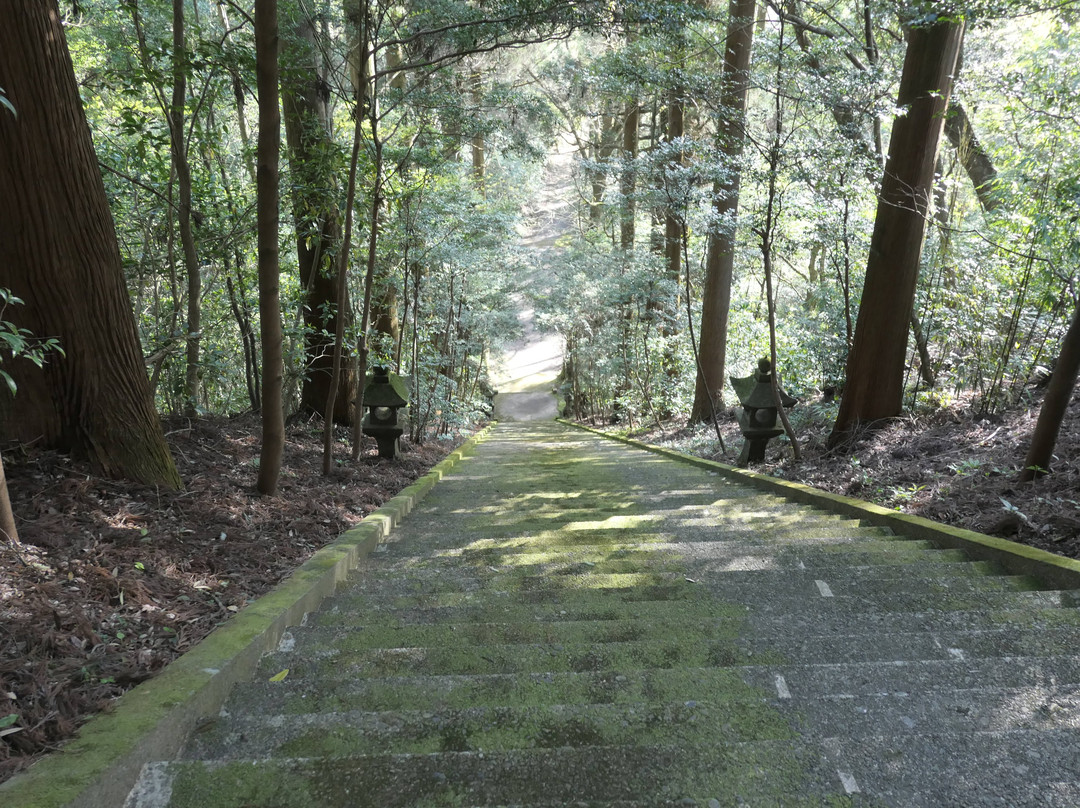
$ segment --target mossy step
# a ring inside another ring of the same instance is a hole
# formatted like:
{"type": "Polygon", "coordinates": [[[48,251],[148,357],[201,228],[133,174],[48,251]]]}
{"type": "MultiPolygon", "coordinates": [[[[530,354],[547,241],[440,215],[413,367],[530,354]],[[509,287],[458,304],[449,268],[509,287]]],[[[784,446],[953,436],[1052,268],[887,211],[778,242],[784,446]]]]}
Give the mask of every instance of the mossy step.
{"type": "Polygon", "coordinates": [[[885,796],[890,804],[925,807],[954,805],[975,808],[986,806],[1008,806],[1018,808],[1043,805],[1037,786],[1060,782],[1063,774],[1074,777],[1080,756],[1080,731],[1072,729],[1012,730],[1003,731],[911,733],[835,738],[823,742],[837,768],[850,773],[865,794],[885,796]]]}
{"type": "MultiPolygon", "coordinates": [[[[309,648],[302,653],[275,653],[264,655],[257,669],[255,677],[271,677],[288,668],[293,678],[351,675],[369,677],[417,675],[472,674],[630,670],[752,663],[746,651],[722,635],[707,639],[695,636],[636,642],[544,644],[513,644],[423,648],[392,648],[341,650],[330,647],[320,650],[309,648]]],[[[784,658],[763,649],[755,660],[760,664],[785,662],[784,658]]]]}
{"type": "Polygon", "coordinates": [[[436,645],[440,636],[455,644],[468,642],[491,631],[504,631],[496,626],[530,626],[520,631],[536,632],[543,637],[555,637],[560,628],[548,629],[546,623],[594,624],[598,635],[614,636],[623,629],[600,627],[622,621],[661,627],[709,622],[715,626],[734,621],[743,625],[746,633],[836,634],[851,633],[886,633],[985,629],[1014,627],[1036,630],[1057,627],[1080,626],[1080,609],[1044,606],[1049,592],[1005,593],[999,609],[966,611],[921,610],[908,612],[855,611],[818,608],[778,613],[748,612],[745,606],[730,605],[720,601],[657,601],[632,604],[629,608],[604,603],[597,607],[568,611],[557,604],[543,610],[535,606],[502,604],[496,611],[481,605],[471,608],[448,608],[429,611],[377,612],[342,611],[336,606],[310,615],[306,629],[329,628],[367,632],[376,644],[393,644],[382,639],[398,637],[398,643],[409,644],[413,638],[423,638],[423,645],[436,645]]]}
{"type": "MultiPolygon", "coordinates": [[[[1034,630],[1011,628],[1007,629],[912,632],[885,634],[877,632],[842,635],[808,635],[779,627],[773,634],[756,631],[736,642],[735,646],[744,653],[740,658],[752,661],[770,655],[790,660],[792,664],[818,664],[959,659],[964,660],[1021,656],[1038,657],[1060,656],[1080,650],[1080,631],[1075,627],[1034,630]]],[[[736,655],[727,664],[739,664],[740,657],[736,655]]]]}
{"type": "Polygon", "coordinates": [[[759,632],[739,639],[737,622],[668,633],[664,639],[610,640],[604,643],[589,641],[481,644],[473,645],[444,643],[437,646],[369,646],[365,639],[351,632],[325,631],[302,634],[294,650],[265,657],[258,673],[269,677],[288,667],[296,678],[316,676],[330,666],[369,676],[536,672],[564,672],[613,669],[669,668],[678,666],[766,664],[818,664],[1024,656],[1053,656],[1067,654],[1078,647],[1078,629],[951,631],[809,635],[780,628],[770,634],[759,632]]]}
{"type": "Polygon", "coordinates": [[[629,615],[643,616],[665,610],[683,610],[691,618],[700,609],[713,608],[729,614],[732,609],[744,609],[750,617],[759,614],[772,620],[792,613],[806,620],[811,615],[833,615],[853,611],[885,613],[975,611],[996,612],[1014,609],[1049,609],[1076,604],[1072,592],[1026,590],[1027,580],[1003,584],[1000,577],[970,579],[975,585],[953,586],[931,592],[925,587],[915,593],[865,586],[852,590],[829,590],[834,596],[826,598],[816,584],[795,592],[712,586],[699,582],[636,588],[534,592],[493,596],[472,592],[403,596],[382,599],[341,594],[326,604],[325,610],[312,616],[313,623],[324,625],[357,621],[367,624],[383,623],[397,625],[443,621],[456,623],[493,621],[621,619],[629,615]]]}
{"type": "Polygon", "coordinates": [[[454,529],[444,522],[441,529],[450,531],[448,538],[440,543],[429,543],[415,549],[422,551],[435,551],[463,546],[475,551],[490,550],[546,551],[554,549],[570,550],[585,547],[633,547],[648,548],[653,544],[676,542],[691,543],[720,541],[752,548],[821,543],[847,543],[888,538],[890,532],[880,527],[808,527],[797,531],[784,531],[761,528],[738,529],[714,521],[698,524],[685,516],[674,523],[665,521],[633,525],[601,527],[592,522],[569,523],[552,530],[533,530],[526,526],[510,527],[497,531],[484,531],[471,526],[454,529]]]}
{"type": "Polygon", "coordinates": [[[435,623],[404,625],[356,624],[291,629],[286,637],[296,653],[303,654],[307,649],[330,646],[344,650],[387,647],[451,647],[524,643],[563,644],[567,643],[590,644],[664,639],[676,636],[706,640],[721,635],[736,636],[745,622],[745,611],[731,609],[726,616],[714,609],[712,616],[672,612],[655,619],[629,617],[619,620],[487,622],[473,623],[435,623]]]}
{"type": "Polygon", "coordinates": [[[948,577],[911,577],[892,575],[851,580],[819,578],[809,571],[785,571],[778,574],[753,573],[687,574],[651,573],[618,575],[538,576],[518,579],[512,576],[493,574],[489,583],[476,578],[420,580],[414,579],[397,580],[371,577],[355,582],[334,600],[339,609],[357,611],[465,606],[485,600],[496,609],[505,601],[530,604],[561,603],[564,609],[608,598],[609,603],[666,600],[704,600],[715,598],[755,608],[796,611],[818,607],[821,599],[850,608],[854,600],[881,611],[973,608],[972,603],[993,605],[994,595],[1031,589],[1035,584],[1023,576],[956,575],[948,577]]]}
{"type": "Polygon", "coordinates": [[[257,713],[298,715],[326,712],[463,709],[473,707],[511,707],[601,704],[632,704],[642,702],[695,701],[713,704],[749,700],[757,703],[774,692],[771,679],[763,688],[747,686],[739,669],[710,667],[642,670],[614,670],[577,673],[542,673],[392,677],[360,679],[338,670],[319,680],[298,679],[290,674],[280,681],[270,681],[267,676],[236,686],[225,708],[231,714],[257,713]]]}
{"type": "MultiPolygon", "coordinates": [[[[453,588],[476,590],[486,586],[508,590],[506,578],[513,584],[517,578],[523,587],[529,578],[544,580],[551,587],[568,578],[604,581],[607,575],[619,585],[621,576],[632,576],[624,580],[635,582],[642,576],[659,576],[655,581],[660,582],[687,574],[696,575],[725,576],[737,581],[773,585],[772,578],[815,577],[826,574],[834,580],[841,579],[885,578],[902,576],[907,578],[926,577],[940,578],[967,575],[998,575],[1001,569],[990,563],[936,558],[911,559],[905,564],[838,565],[810,569],[803,562],[787,567],[754,566],[744,557],[734,564],[730,558],[719,560],[701,556],[681,557],[674,554],[655,554],[651,556],[629,559],[618,557],[601,562],[579,561],[569,557],[540,563],[478,566],[390,567],[372,570],[369,576],[387,587],[396,582],[408,587],[423,583],[444,581],[453,588]]],[[[354,577],[353,586],[365,587],[364,577],[354,577]]]]}
{"type": "MultiPolygon", "coordinates": [[[[434,592],[443,590],[507,592],[552,589],[602,589],[632,587],[642,585],[665,585],[682,580],[688,575],[696,579],[706,578],[716,584],[770,588],[798,586],[820,580],[821,571],[800,568],[766,569],[732,569],[725,562],[717,563],[706,560],[696,559],[663,565],[634,564],[629,572],[609,572],[589,564],[564,564],[552,563],[519,567],[447,568],[383,568],[353,579],[346,587],[352,592],[434,592]]],[[[852,587],[871,582],[901,580],[907,582],[940,581],[977,576],[997,576],[1001,570],[990,563],[967,561],[914,561],[904,565],[837,566],[829,569],[827,578],[838,586],[852,587]]]]}
{"type": "Polygon", "coordinates": [[[479,751],[488,752],[580,746],[624,746],[675,743],[692,748],[720,743],[791,739],[795,736],[786,718],[762,700],[728,700],[715,703],[694,701],[516,707],[473,707],[459,710],[372,712],[355,711],[299,715],[250,714],[239,718],[224,717],[196,734],[185,753],[186,758],[213,760],[274,757],[332,757],[360,755],[479,751]]]}
{"type": "Polygon", "coordinates": [[[437,806],[489,806],[505,804],[602,802],[625,801],[653,804],[716,800],[722,805],[788,806],[794,808],[842,804],[830,801],[845,794],[835,771],[823,763],[820,751],[795,742],[767,741],[744,744],[721,744],[700,751],[674,746],[610,747],[598,746],[500,752],[452,752],[437,754],[357,756],[352,757],[244,760],[221,763],[187,761],[159,764],[144,771],[144,781],[155,785],[134,795],[127,808],[244,808],[255,805],[264,808],[430,808],[437,806]]]}
{"type": "Polygon", "coordinates": [[[566,610],[602,603],[610,604],[676,600],[706,600],[712,597],[702,587],[679,576],[671,576],[662,582],[650,583],[647,575],[633,578],[626,577],[622,586],[611,585],[613,581],[594,580],[575,588],[570,581],[564,581],[562,586],[529,590],[518,587],[514,589],[478,589],[470,591],[454,591],[434,585],[418,585],[409,592],[402,592],[402,586],[382,586],[374,580],[364,589],[354,586],[335,597],[335,605],[344,610],[406,610],[416,608],[458,607],[486,603],[497,612],[504,603],[556,605],[566,610]]]}
{"type": "Polygon", "coordinates": [[[601,593],[572,602],[522,603],[505,597],[489,599],[474,597],[460,605],[404,608],[364,608],[362,602],[353,597],[339,596],[327,600],[320,611],[309,614],[307,626],[344,626],[357,625],[399,627],[432,623],[455,624],[497,622],[614,621],[629,619],[689,621],[708,618],[722,619],[746,612],[745,607],[729,605],[718,599],[706,597],[646,600],[636,599],[628,603],[601,593]]]}
{"type": "Polygon", "coordinates": [[[1035,607],[1024,608],[1025,604],[1012,604],[995,610],[886,612],[858,610],[831,610],[828,614],[818,609],[795,613],[763,614],[759,612],[748,616],[745,632],[751,636],[759,632],[766,635],[784,633],[794,635],[860,633],[886,634],[908,632],[953,631],[1017,628],[1036,631],[1053,628],[1071,627],[1080,628],[1080,609],[1035,607]]]}
{"type": "MultiPolygon", "coordinates": [[[[702,542],[661,542],[643,548],[637,545],[586,545],[570,549],[493,549],[453,548],[430,555],[412,554],[392,564],[395,569],[431,568],[506,567],[518,568],[543,564],[592,564],[601,572],[623,571],[607,569],[602,566],[616,563],[648,565],[657,562],[706,560],[711,563],[725,564],[733,569],[801,568],[829,568],[839,566],[901,565],[913,562],[945,563],[968,561],[962,551],[936,549],[929,542],[891,538],[875,541],[868,540],[855,545],[815,545],[802,549],[796,546],[779,548],[757,547],[750,548],[724,541],[702,542]]],[[[377,556],[381,562],[389,562],[386,556],[377,556]]]]}
{"type": "Polygon", "coordinates": [[[828,614],[846,610],[878,611],[882,612],[949,611],[999,609],[1011,601],[1008,596],[1033,589],[1034,583],[1024,576],[958,576],[947,578],[914,578],[909,581],[902,577],[864,580],[848,583],[827,578],[794,579],[790,588],[739,585],[728,579],[702,575],[697,584],[718,598],[770,615],[815,611],[828,614]]]}
{"type": "Polygon", "coordinates": [[[829,696],[817,699],[793,698],[779,701],[802,737],[852,737],[918,733],[1064,729],[1080,729],[1080,685],[1057,686],[1048,682],[1019,688],[1003,688],[992,686],[968,689],[933,690],[898,693],[829,696]]]}
{"type": "Polygon", "coordinates": [[[785,691],[794,699],[875,694],[905,694],[930,691],[965,690],[993,686],[1005,689],[1029,687],[1034,683],[1051,683],[1059,687],[1080,684],[1080,648],[1076,654],[1047,657],[1012,657],[960,658],[881,662],[810,664],[786,666],[748,666],[738,669],[746,683],[757,688],[778,692],[778,677],[782,677],[785,691]]]}

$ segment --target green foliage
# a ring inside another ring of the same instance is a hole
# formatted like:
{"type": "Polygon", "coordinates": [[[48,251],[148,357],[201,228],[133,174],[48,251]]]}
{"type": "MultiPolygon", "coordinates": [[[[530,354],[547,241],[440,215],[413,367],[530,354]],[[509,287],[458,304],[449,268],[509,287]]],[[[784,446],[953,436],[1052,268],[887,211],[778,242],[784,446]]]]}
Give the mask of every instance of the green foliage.
{"type": "MultiPolygon", "coordinates": [[[[726,373],[745,376],[769,346],[760,245],[770,179],[776,192],[772,238],[780,372],[786,388],[808,403],[842,381],[869,248],[883,150],[904,51],[903,22],[892,7],[872,7],[875,42],[865,42],[861,5],[801,8],[809,33],[769,18],[756,29],[745,155],[738,163],[725,156],[721,74],[726,11],[693,3],[563,4],[553,11],[533,2],[439,2],[373,6],[386,185],[376,266],[377,300],[394,300],[400,332],[371,334],[374,355],[398,369],[414,385],[413,437],[451,432],[486,411],[487,355],[518,328],[513,311],[523,295],[567,344],[563,399],[583,417],[654,420],[688,408],[696,374],[687,324],[698,334],[708,234],[730,228],[736,243],[726,373]],[[560,131],[576,145],[577,227],[548,267],[536,269],[514,247],[522,203],[540,186],[539,164],[560,131]],[[742,181],[738,214],[719,219],[712,210],[714,191],[738,175],[742,181]],[[678,277],[664,255],[666,221],[676,222],[686,233],[678,277]],[[637,156],[623,153],[621,126],[632,103],[641,113],[637,156]],[[684,136],[671,138],[667,122],[675,93],[687,111],[684,136]],[[484,182],[473,176],[470,149],[483,142],[484,182]],[[783,110],[778,155],[771,155],[778,93],[783,110]],[[632,216],[636,242],[621,250],[621,230],[632,216]],[[551,288],[533,288],[530,276],[553,272],[551,288]],[[397,82],[389,58],[408,67],[397,82]],[[497,49],[547,39],[541,46],[497,49]]],[[[1066,12],[1038,12],[1019,26],[987,6],[969,31],[956,99],[963,104],[998,175],[996,210],[982,211],[958,150],[943,144],[940,206],[925,245],[916,306],[935,387],[927,389],[912,349],[907,402],[914,408],[949,406],[973,393],[982,409],[993,410],[1022,399],[1033,367],[1050,365],[1080,288],[1080,128],[1073,112],[1080,100],[1080,34],[1066,12]]],[[[81,24],[68,29],[72,53],[116,223],[127,280],[161,410],[183,409],[186,284],[178,239],[167,111],[173,74],[171,6],[161,0],[132,5],[110,1],[81,7],[81,24]]],[[[258,344],[252,143],[246,133],[254,112],[251,30],[238,8],[191,6],[183,68],[187,81],[185,142],[193,173],[195,234],[202,267],[202,412],[234,412],[248,408],[258,363],[239,349],[247,326],[258,344]]],[[[285,76],[309,78],[315,57],[328,67],[318,91],[328,107],[330,134],[300,167],[282,161],[282,301],[285,312],[288,409],[295,408],[306,365],[303,301],[291,231],[315,245],[322,211],[342,210],[355,109],[349,70],[352,24],[334,4],[318,7],[314,42],[300,49],[291,39],[306,5],[282,6],[285,76]]],[[[359,306],[374,169],[369,129],[364,124],[354,250],[347,263],[350,305],[359,306]]],[[[5,325],[0,338],[12,350],[53,347],[5,325]]],[[[806,409],[807,425],[825,430],[827,414],[806,409]]],[[[0,88],[0,115],[15,111],[0,88]]],[[[327,243],[324,258],[336,258],[338,244],[327,243]]]]}
{"type": "MultiPolygon", "coordinates": [[[[10,306],[22,305],[24,301],[11,293],[8,289],[0,288],[0,363],[17,359],[23,359],[31,362],[39,368],[43,367],[50,352],[65,353],[56,338],[37,338],[27,329],[17,326],[4,317],[10,306]]],[[[17,384],[9,373],[0,366],[0,376],[13,397],[17,392],[17,384]]]]}

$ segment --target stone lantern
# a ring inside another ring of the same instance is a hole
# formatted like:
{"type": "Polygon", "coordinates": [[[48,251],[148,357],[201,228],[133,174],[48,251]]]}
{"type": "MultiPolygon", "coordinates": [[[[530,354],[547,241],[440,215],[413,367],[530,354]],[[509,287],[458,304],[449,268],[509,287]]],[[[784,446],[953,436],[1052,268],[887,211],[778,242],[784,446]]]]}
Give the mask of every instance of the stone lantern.
{"type": "MultiPolygon", "coordinates": [[[[743,407],[737,417],[744,439],[743,447],[737,462],[738,467],[745,467],[750,462],[764,461],[768,441],[784,432],[783,426],[778,424],[778,412],[772,390],[772,366],[769,359],[761,358],[756,373],[744,378],[730,377],[730,381],[743,407]]],[[[787,409],[799,401],[788,395],[781,388],[779,392],[782,405],[787,409]]]]}
{"type": "Polygon", "coordinates": [[[361,423],[362,433],[372,437],[377,441],[379,456],[393,459],[398,457],[400,451],[399,440],[404,431],[404,424],[399,418],[399,409],[408,405],[405,382],[395,374],[391,374],[388,368],[375,366],[366,381],[363,404],[368,409],[361,423]]]}

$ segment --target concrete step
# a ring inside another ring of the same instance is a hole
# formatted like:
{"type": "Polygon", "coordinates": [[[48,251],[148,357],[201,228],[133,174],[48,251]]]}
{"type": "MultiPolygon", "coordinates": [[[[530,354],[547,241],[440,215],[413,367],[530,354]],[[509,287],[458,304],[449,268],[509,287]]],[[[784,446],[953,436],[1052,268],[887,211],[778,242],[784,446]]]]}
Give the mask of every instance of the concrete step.
{"type": "Polygon", "coordinates": [[[558,586],[560,581],[573,580],[585,576],[603,586],[610,582],[620,586],[620,578],[633,583],[643,576],[656,576],[655,581],[669,580],[682,574],[694,576],[710,575],[727,581],[767,586],[784,585],[800,576],[812,579],[825,574],[835,580],[850,581],[914,577],[934,579],[964,576],[991,576],[1000,574],[1000,570],[991,563],[934,558],[919,560],[908,559],[906,563],[859,565],[854,563],[810,568],[800,559],[788,567],[733,565],[730,557],[717,560],[706,557],[683,557],[670,553],[654,553],[627,559],[616,557],[597,562],[576,560],[570,557],[536,563],[471,566],[466,565],[429,567],[405,566],[381,567],[370,576],[356,575],[353,580],[358,589],[365,586],[365,577],[378,580],[384,587],[404,583],[410,588],[435,586],[444,581],[451,587],[470,591],[488,587],[498,590],[510,590],[516,588],[540,588],[533,579],[543,580],[547,586],[558,586]]]}
{"type": "Polygon", "coordinates": [[[385,677],[359,678],[345,675],[314,680],[289,676],[275,683],[264,677],[236,686],[225,708],[231,716],[246,713],[301,715],[318,712],[387,711],[409,710],[430,711],[476,707],[508,707],[639,703],[645,701],[726,703],[730,701],[758,701],[775,696],[771,678],[764,686],[746,684],[739,668],[690,668],[569,673],[537,673],[385,677]]]}
{"type": "Polygon", "coordinates": [[[618,572],[624,569],[604,569],[603,565],[641,565],[631,570],[661,561],[704,561],[724,569],[832,568],[840,566],[900,565],[916,562],[963,562],[968,560],[961,551],[936,549],[929,542],[889,538],[836,545],[820,543],[804,546],[765,547],[740,544],[732,541],[658,542],[643,546],[636,544],[612,545],[580,545],[572,549],[500,548],[477,549],[453,547],[429,555],[402,551],[391,557],[389,549],[378,559],[384,563],[393,562],[396,568],[516,568],[542,564],[572,565],[577,564],[594,565],[597,572],[618,572]]]}
{"type": "Polygon", "coordinates": [[[430,623],[401,626],[383,624],[315,627],[291,629],[284,641],[294,645],[297,652],[303,654],[307,648],[334,647],[343,649],[415,647],[431,648],[505,644],[601,644],[615,642],[666,639],[678,633],[704,640],[725,635],[734,637],[745,622],[745,612],[730,608],[725,616],[717,609],[710,613],[689,615],[682,611],[671,610],[659,616],[613,620],[550,621],[467,623],[430,623]]]}
{"type": "Polygon", "coordinates": [[[638,804],[719,805],[804,806],[834,805],[845,796],[842,783],[819,750],[789,740],[719,745],[701,751],[674,746],[589,746],[495,752],[450,752],[446,753],[245,760],[225,762],[182,761],[156,764],[144,771],[143,787],[129,800],[127,808],[244,808],[312,808],[316,806],[362,808],[414,808],[457,805],[482,806],[542,804],[638,804]]]}
{"type": "Polygon", "coordinates": [[[461,526],[461,532],[452,530],[439,542],[424,542],[424,549],[435,552],[457,548],[478,552],[483,551],[507,552],[557,549],[568,550],[584,547],[627,546],[647,548],[651,545],[664,542],[699,543],[729,542],[750,548],[844,544],[881,540],[893,534],[886,529],[875,527],[833,525],[809,526],[801,530],[766,529],[762,527],[736,527],[711,523],[698,525],[689,523],[689,517],[676,524],[644,515],[639,518],[644,524],[630,525],[630,517],[622,517],[628,524],[623,527],[612,525],[605,527],[599,522],[553,523],[546,529],[523,532],[508,525],[500,530],[482,530],[471,524],[461,526]]]}
{"type": "Polygon", "coordinates": [[[657,639],[619,639],[616,632],[608,642],[581,640],[576,626],[567,627],[565,640],[552,642],[371,647],[359,633],[321,630],[296,633],[295,648],[263,657],[257,674],[271,677],[287,667],[293,676],[320,676],[329,668],[349,671],[358,676],[379,676],[594,671],[607,669],[624,670],[684,666],[791,665],[987,658],[1005,656],[1051,656],[1067,654],[1080,647],[1080,632],[1075,627],[1030,631],[1008,630],[805,636],[791,633],[767,635],[759,632],[740,638],[737,623],[724,627],[695,626],[657,639]]]}
{"type": "Polygon", "coordinates": [[[283,681],[269,682],[269,675],[235,687],[226,710],[235,715],[248,710],[271,715],[325,712],[462,709],[472,706],[513,706],[606,703],[618,704],[645,701],[692,701],[714,703],[721,700],[769,698],[798,701],[828,698],[842,699],[881,696],[905,698],[914,693],[972,690],[992,686],[1007,690],[1038,686],[1066,692],[1080,684],[1080,654],[1046,658],[1012,657],[962,660],[956,659],[804,665],[644,669],[567,673],[535,673],[355,678],[343,670],[317,681],[289,674],[283,681]]]}
{"type": "Polygon", "coordinates": [[[582,746],[625,746],[662,744],[676,738],[681,745],[696,747],[722,743],[793,739],[793,730],[786,716],[760,698],[727,698],[706,701],[640,702],[613,704],[572,704],[467,708],[432,711],[409,710],[376,712],[358,711],[280,715],[259,714],[225,715],[192,738],[184,757],[203,760],[278,757],[333,757],[358,755],[479,751],[485,752],[582,746]]]}
{"type": "Polygon", "coordinates": [[[879,799],[885,804],[917,808],[936,808],[947,805],[981,808],[985,806],[1043,806],[1043,796],[1053,788],[1062,789],[1064,778],[1075,777],[1077,763],[1080,759],[1080,731],[1074,729],[1012,730],[1008,731],[913,733],[827,739],[821,743],[827,749],[831,763],[855,779],[862,792],[879,799]]]}
{"type": "Polygon", "coordinates": [[[823,599],[839,608],[891,611],[994,609],[1001,595],[1032,588],[1032,581],[1021,576],[995,576],[963,575],[922,580],[900,576],[870,577],[847,584],[843,578],[820,577],[801,572],[773,576],[768,586],[733,574],[692,576],[688,574],[644,573],[636,575],[548,576],[515,579],[510,576],[495,576],[488,586],[474,579],[421,581],[405,584],[372,576],[357,581],[335,598],[332,607],[357,613],[470,606],[482,600],[497,609],[506,604],[558,604],[565,610],[593,605],[605,598],[609,604],[667,600],[701,601],[713,598],[767,612],[798,612],[823,599]]]}
{"type": "Polygon", "coordinates": [[[905,695],[917,692],[976,689],[990,686],[1011,689],[1034,686],[1065,687],[1080,684],[1080,652],[1046,657],[992,657],[965,659],[943,659],[814,664],[783,666],[746,666],[738,670],[748,685],[793,699],[877,695],[905,695]]]}
{"type": "MultiPolygon", "coordinates": [[[[341,649],[330,647],[320,650],[309,649],[302,653],[275,653],[264,656],[256,672],[257,677],[271,677],[288,668],[292,677],[317,678],[329,675],[347,675],[371,677],[552,672],[618,671],[741,664],[789,664],[793,661],[767,649],[752,654],[728,638],[703,639],[677,636],[667,640],[594,643],[488,645],[424,648],[341,649]]],[[[838,661],[829,655],[824,661],[838,661]]]]}
{"type": "Polygon", "coordinates": [[[836,588],[849,589],[885,582],[912,585],[913,580],[936,586],[948,586],[951,580],[978,577],[1003,577],[995,566],[986,562],[950,561],[910,562],[904,565],[835,566],[825,569],[788,568],[784,569],[736,569],[699,559],[680,560],[658,556],[648,561],[639,560],[620,573],[593,564],[557,563],[517,566],[457,568],[382,568],[372,574],[355,576],[344,591],[378,595],[388,590],[394,593],[453,591],[496,593],[553,589],[606,589],[678,583],[689,577],[695,580],[708,580],[712,585],[768,589],[804,588],[824,579],[836,588]]]}
{"type": "Polygon", "coordinates": [[[1033,685],[1017,688],[984,687],[969,689],[948,689],[948,682],[938,682],[934,690],[800,698],[778,699],[775,703],[781,706],[803,737],[851,737],[920,733],[1065,729],[1080,730],[1080,685],[1033,685]]]}
{"type": "Polygon", "coordinates": [[[711,596],[699,584],[679,588],[622,592],[601,591],[577,593],[572,599],[540,601],[510,597],[486,598],[468,592],[449,598],[399,598],[388,604],[373,603],[344,593],[327,600],[322,610],[309,616],[311,625],[405,625],[438,622],[454,624],[473,622],[512,622],[582,620],[621,620],[629,614],[644,618],[680,613],[688,619],[698,615],[725,617],[745,611],[748,620],[799,621],[821,618],[834,625],[852,615],[881,615],[884,620],[890,615],[972,613],[991,615],[1030,610],[1042,612],[1058,610],[1070,612],[1059,619],[1070,622],[1078,598],[1074,591],[1031,590],[951,593],[946,599],[893,594],[874,599],[864,597],[855,602],[845,593],[843,597],[824,598],[815,583],[814,599],[806,600],[783,593],[766,593],[751,611],[747,604],[736,604],[711,596]]]}

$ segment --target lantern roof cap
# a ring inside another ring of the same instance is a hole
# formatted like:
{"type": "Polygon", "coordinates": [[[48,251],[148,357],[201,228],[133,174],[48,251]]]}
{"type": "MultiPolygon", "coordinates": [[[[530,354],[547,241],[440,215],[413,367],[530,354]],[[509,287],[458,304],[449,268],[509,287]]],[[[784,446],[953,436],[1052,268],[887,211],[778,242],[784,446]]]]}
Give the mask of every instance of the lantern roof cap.
{"type": "MultiPolygon", "coordinates": [[[[776,407],[771,387],[772,366],[768,359],[762,358],[758,364],[758,370],[749,376],[740,378],[732,376],[728,378],[738,397],[742,406],[757,409],[776,407]]],[[[793,406],[799,401],[779,388],[780,400],[785,409],[793,406]]]]}
{"type": "Polygon", "coordinates": [[[407,395],[408,391],[404,380],[398,375],[390,372],[388,368],[377,366],[372,368],[372,374],[367,377],[363,402],[366,407],[402,407],[408,405],[407,395]]]}

